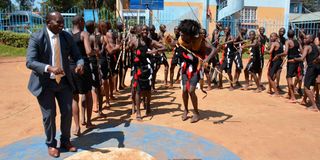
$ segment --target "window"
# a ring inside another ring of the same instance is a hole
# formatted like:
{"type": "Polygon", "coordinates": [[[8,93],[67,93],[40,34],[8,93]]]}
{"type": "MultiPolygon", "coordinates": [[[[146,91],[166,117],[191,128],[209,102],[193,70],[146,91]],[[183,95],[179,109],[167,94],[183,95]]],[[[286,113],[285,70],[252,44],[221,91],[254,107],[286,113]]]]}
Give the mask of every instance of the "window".
{"type": "MultiPolygon", "coordinates": [[[[133,15],[131,16],[124,16],[124,19],[127,21],[127,25],[131,26],[136,25],[138,24],[138,17],[133,15]]],[[[139,19],[139,24],[144,24],[146,23],[146,17],[144,16],[140,16],[139,19]]]]}
{"type": "Polygon", "coordinates": [[[244,8],[240,11],[240,21],[244,23],[256,23],[256,12],[257,8],[250,7],[249,9],[249,7],[247,8],[248,7],[244,8]]]}
{"type": "Polygon", "coordinates": [[[223,8],[227,7],[227,0],[219,0],[219,2],[218,6],[219,10],[223,9],[223,8]]]}
{"type": "Polygon", "coordinates": [[[298,13],[298,5],[296,4],[294,4],[293,8],[293,12],[296,13],[298,13]]]}

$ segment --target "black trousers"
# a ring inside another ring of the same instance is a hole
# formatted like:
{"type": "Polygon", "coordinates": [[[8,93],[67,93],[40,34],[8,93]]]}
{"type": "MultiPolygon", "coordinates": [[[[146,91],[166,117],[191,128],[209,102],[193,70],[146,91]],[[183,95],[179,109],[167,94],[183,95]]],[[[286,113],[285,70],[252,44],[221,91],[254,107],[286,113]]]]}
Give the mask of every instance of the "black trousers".
{"type": "Polygon", "coordinates": [[[61,143],[67,143],[70,139],[70,133],[72,118],[72,91],[71,87],[68,82],[66,77],[63,77],[58,85],[55,80],[50,80],[48,85],[37,98],[39,104],[41,109],[43,119],[43,123],[46,136],[46,143],[48,147],[57,147],[57,140],[55,139],[56,133],[56,126],[55,122],[56,112],[56,103],[55,99],[57,100],[59,107],[61,115],[60,120],[61,118],[60,130],[61,128],[61,135],[60,139],[61,143]]]}

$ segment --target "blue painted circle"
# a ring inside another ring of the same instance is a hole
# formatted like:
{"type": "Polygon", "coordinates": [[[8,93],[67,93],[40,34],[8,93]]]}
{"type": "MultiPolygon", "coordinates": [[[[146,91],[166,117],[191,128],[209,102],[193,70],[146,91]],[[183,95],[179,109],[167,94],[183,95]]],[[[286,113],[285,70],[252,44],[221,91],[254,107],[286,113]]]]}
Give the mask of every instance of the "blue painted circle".
{"type": "MultiPolygon", "coordinates": [[[[133,148],[145,152],[158,159],[181,159],[226,160],[238,160],[240,158],[222,146],[215,144],[203,138],[188,132],[171,128],[142,124],[132,124],[123,124],[116,126],[108,124],[102,124],[98,126],[98,128],[79,137],[72,139],[72,143],[79,148],[79,151],[98,148],[115,147],[122,147],[133,148]]],[[[44,143],[45,138],[42,136],[34,136],[0,148],[0,159],[13,160],[31,159],[35,160],[52,159],[48,156],[46,147],[44,143]]],[[[65,152],[61,152],[60,159],[65,158],[75,153],[65,152]]]]}

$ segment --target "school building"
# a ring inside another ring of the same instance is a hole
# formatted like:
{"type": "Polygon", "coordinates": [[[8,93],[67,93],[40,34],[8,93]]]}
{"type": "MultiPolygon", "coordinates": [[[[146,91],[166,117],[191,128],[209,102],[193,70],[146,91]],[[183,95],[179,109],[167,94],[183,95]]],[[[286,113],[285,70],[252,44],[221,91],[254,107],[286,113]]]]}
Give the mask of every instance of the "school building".
{"type": "Polygon", "coordinates": [[[180,20],[188,18],[196,20],[200,22],[203,28],[207,29],[210,34],[215,28],[216,22],[220,21],[225,25],[231,26],[233,34],[236,34],[237,28],[240,26],[245,26],[251,29],[256,29],[262,26],[266,28],[267,34],[277,31],[281,27],[288,28],[290,4],[290,0],[146,0],[145,4],[141,4],[142,0],[135,0],[142,5],[145,5],[150,2],[149,7],[145,9],[134,9],[130,8],[130,3],[132,4],[134,0],[121,0],[122,12],[124,18],[129,21],[135,19],[142,23],[150,24],[151,23],[157,27],[161,24],[166,24],[168,32],[173,32],[173,28],[178,25],[180,20]],[[164,6],[160,6],[158,11],[156,6],[151,12],[148,8],[153,4],[160,3],[162,2],[164,6]]]}
{"type": "Polygon", "coordinates": [[[217,18],[216,20],[228,25],[232,27],[232,30],[235,35],[239,26],[244,26],[251,30],[255,30],[261,27],[265,27],[267,36],[268,35],[273,32],[277,32],[280,27],[284,27],[288,29],[289,20],[290,0],[219,0],[217,10],[217,18]]]}
{"type": "Polygon", "coordinates": [[[303,0],[291,0],[290,9],[290,15],[289,24],[292,29],[294,29],[296,33],[303,28],[305,32],[305,33],[310,34],[318,35],[320,26],[320,0],[314,0],[313,3],[314,8],[318,8],[317,10],[319,11],[315,12],[312,12],[303,6],[303,0]]]}

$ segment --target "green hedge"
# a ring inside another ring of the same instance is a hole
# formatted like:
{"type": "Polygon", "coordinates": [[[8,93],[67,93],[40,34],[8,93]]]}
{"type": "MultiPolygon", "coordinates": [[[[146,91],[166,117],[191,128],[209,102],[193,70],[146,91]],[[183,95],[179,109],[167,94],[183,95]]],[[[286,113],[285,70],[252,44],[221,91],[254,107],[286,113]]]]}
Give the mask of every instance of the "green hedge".
{"type": "Polygon", "coordinates": [[[27,48],[30,35],[29,34],[21,33],[17,33],[5,31],[0,31],[0,43],[10,46],[14,47],[23,48],[27,48]]]}

